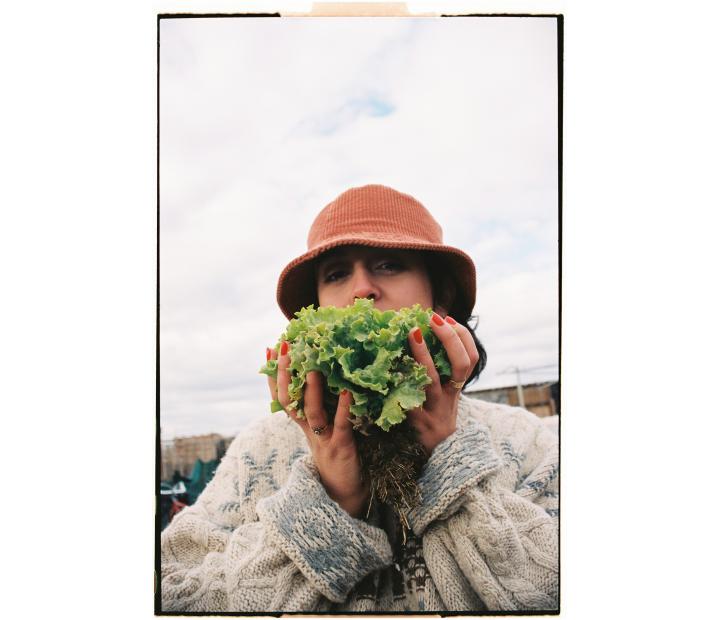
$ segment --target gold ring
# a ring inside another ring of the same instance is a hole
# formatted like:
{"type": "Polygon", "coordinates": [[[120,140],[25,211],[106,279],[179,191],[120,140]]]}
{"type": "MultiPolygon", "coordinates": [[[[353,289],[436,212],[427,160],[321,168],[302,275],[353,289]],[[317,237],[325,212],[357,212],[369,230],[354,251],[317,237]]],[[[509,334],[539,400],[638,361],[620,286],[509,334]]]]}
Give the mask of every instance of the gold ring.
{"type": "Polygon", "coordinates": [[[320,427],[313,427],[312,430],[314,434],[319,435],[327,428],[327,425],[324,425],[320,427]]]}
{"type": "Polygon", "coordinates": [[[450,378],[449,383],[457,390],[462,390],[464,386],[464,381],[455,381],[451,379],[450,378]]]}

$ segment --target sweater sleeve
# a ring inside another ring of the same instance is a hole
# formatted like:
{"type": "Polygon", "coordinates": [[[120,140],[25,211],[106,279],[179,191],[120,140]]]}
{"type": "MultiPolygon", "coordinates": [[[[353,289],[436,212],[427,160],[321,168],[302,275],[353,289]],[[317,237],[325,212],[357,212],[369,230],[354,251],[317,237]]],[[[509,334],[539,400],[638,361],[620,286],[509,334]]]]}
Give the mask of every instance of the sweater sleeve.
{"type": "Polygon", "coordinates": [[[463,601],[460,593],[472,590],[489,610],[556,610],[558,605],[558,505],[558,439],[539,424],[534,425],[522,449],[513,449],[509,441],[503,442],[503,449],[496,451],[487,427],[474,419],[434,449],[419,481],[423,503],[409,516],[411,527],[418,536],[423,535],[425,559],[441,596],[450,610],[467,604],[467,596],[463,601]]]}
{"type": "Polygon", "coordinates": [[[391,553],[386,534],[380,529],[349,516],[326,494],[310,456],[301,457],[294,462],[287,482],[273,493],[258,501],[254,511],[248,504],[247,492],[256,480],[236,451],[223,459],[214,477],[195,504],[179,513],[161,535],[161,598],[163,611],[319,611],[329,609],[331,602],[342,602],[352,587],[369,573],[391,563],[391,553]],[[242,518],[228,519],[227,514],[244,514],[242,518]],[[240,479],[245,483],[245,493],[240,493],[240,479]]]}

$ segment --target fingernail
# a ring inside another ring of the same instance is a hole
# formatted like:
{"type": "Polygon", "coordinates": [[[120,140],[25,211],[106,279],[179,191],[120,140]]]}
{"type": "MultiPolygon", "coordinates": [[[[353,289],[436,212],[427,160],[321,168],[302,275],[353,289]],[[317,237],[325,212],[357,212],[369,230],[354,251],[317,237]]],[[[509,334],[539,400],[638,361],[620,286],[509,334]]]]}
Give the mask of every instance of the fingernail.
{"type": "Polygon", "coordinates": [[[416,328],[413,332],[413,335],[412,333],[414,339],[417,344],[421,344],[423,341],[423,337],[420,328],[416,328]]]}
{"type": "Polygon", "coordinates": [[[348,390],[347,389],[343,389],[340,394],[341,397],[344,397],[348,394],[348,390]]]}
{"type": "Polygon", "coordinates": [[[288,343],[285,341],[283,341],[280,348],[280,355],[286,355],[288,351],[288,343]]]}
{"type": "Polygon", "coordinates": [[[452,317],[448,315],[445,320],[446,320],[446,322],[452,325],[458,324],[457,323],[452,317]]]}
{"type": "Polygon", "coordinates": [[[439,326],[443,325],[444,321],[443,320],[440,316],[435,313],[433,313],[432,318],[433,322],[437,325],[439,326]]]}
{"type": "Polygon", "coordinates": [[[266,360],[270,361],[269,360],[271,359],[271,350],[270,348],[266,348],[266,360]]]}

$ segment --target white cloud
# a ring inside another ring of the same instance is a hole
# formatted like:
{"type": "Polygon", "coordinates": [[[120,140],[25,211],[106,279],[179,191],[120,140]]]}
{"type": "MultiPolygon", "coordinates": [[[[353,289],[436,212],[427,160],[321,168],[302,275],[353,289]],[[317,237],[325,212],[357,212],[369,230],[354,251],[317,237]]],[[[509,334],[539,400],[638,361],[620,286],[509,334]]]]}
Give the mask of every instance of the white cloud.
{"type": "Polygon", "coordinates": [[[251,417],[265,414],[267,400],[265,376],[257,374],[266,346],[273,345],[287,323],[274,301],[277,278],[284,265],[305,250],[307,230],[318,210],[347,187],[378,181],[413,194],[426,204],[444,228],[446,242],[467,250],[478,266],[480,334],[491,358],[482,380],[489,381],[503,363],[528,366],[557,360],[557,295],[552,283],[557,273],[557,193],[555,47],[554,21],[538,19],[369,20],[349,19],[276,20],[246,19],[161,20],[161,416],[165,433],[233,432],[251,417]]]}
{"type": "MultiPolygon", "coordinates": [[[[519,272],[499,278],[478,288],[478,325],[476,331],[488,354],[488,363],[475,387],[489,387],[512,383],[513,379],[502,373],[510,367],[529,368],[557,364],[559,351],[558,346],[558,274],[556,269],[537,272],[519,272]]],[[[542,377],[557,378],[558,368],[548,370],[542,377]]],[[[531,374],[533,380],[540,375],[531,374]]]]}

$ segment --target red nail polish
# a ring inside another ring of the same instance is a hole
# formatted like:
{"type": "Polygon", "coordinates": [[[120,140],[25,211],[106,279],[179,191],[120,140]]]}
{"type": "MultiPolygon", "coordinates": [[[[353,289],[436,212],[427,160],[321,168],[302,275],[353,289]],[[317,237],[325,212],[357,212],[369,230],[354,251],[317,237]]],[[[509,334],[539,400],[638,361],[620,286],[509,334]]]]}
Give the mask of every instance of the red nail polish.
{"type": "Polygon", "coordinates": [[[271,359],[271,350],[270,348],[266,348],[266,360],[270,361],[269,360],[271,359]]]}
{"type": "Polygon", "coordinates": [[[345,397],[348,393],[348,390],[344,389],[343,389],[340,394],[341,397],[345,397]]]}
{"type": "Polygon", "coordinates": [[[414,330],[412,335],[414,339],[417,344],[421,344],[423,342],[423,338],[421,330],[418,328],[414,330]]]}
{"type": "Polygon", "coordinates": [[[433,313],[432,318],[433,322],[437,325],[440,326],[444,324],[443,320],[440,316],[435,313],[433,313]]]}
{"type": "Polygon", "coordinates": [[[452,325],[458,324],[457,323],[452,317],[448,315],[445,320],[446,320],[446,322],[452,325]]]}
{"type": "Polygon", "coordinates": [[[285,341],[283,341],[280,348],[280,355],[286,355],[288,351],[288,343],[285,341]]]}

